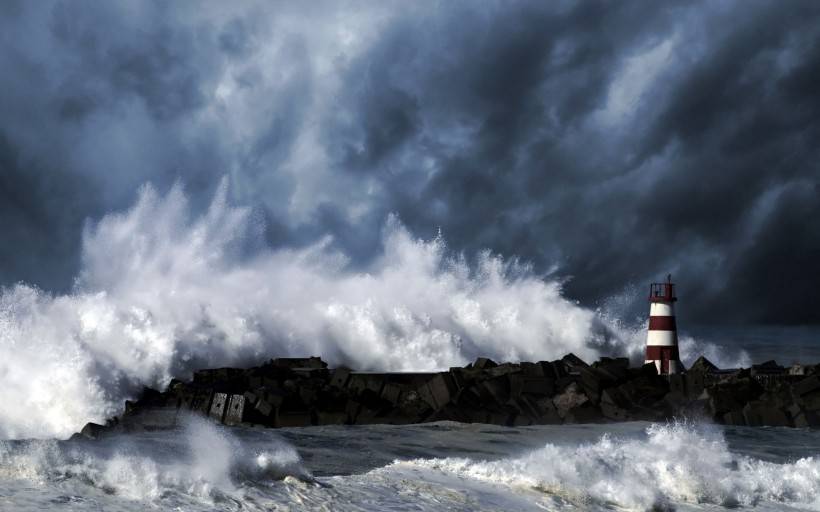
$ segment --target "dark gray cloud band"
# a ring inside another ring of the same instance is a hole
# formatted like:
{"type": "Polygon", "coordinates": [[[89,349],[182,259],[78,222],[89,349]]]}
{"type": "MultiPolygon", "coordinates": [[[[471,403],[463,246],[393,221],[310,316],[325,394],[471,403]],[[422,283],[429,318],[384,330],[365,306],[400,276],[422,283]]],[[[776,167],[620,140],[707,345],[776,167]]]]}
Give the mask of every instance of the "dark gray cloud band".
{"type": "Polygon", "coordinates": [[[271,246],[301,246],[329,233],[357,265],[374,256],[386,214],[395,211],[415,234],[429,238],[440,226],[451,248],[472,253],[483,248],[531,261],[537,270],[567,277],[566,294],[592,306],[672,271],[688,299],[681,313],[698,322],[819,323],[820,313],[812,298],[820,281],[820,154],[820,4],[797,1],[717,3],[606,2],[364,3],[290,4],[5,2],[0,9],[0,209],[0,283],[22,280],[56,291],[69,289],[78,269],[80,236],[85,219],[129,206],[139,185],[149,180],[163,189],[180,179],[198,206],[204,206],[222,176],[230,177],[234,201],[255,205],[266,221],[271,246]]]}

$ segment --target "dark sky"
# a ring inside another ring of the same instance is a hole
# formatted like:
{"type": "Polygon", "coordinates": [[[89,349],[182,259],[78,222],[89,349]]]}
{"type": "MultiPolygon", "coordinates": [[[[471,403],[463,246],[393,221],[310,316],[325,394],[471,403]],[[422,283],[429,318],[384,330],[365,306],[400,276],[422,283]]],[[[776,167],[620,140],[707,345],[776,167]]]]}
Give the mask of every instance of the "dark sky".
{"type": "Polygon", "coordinates": [[[820,1],[671,2],[229,2],[32,2],[5,0],[0,11],[0,284],[27,281],[54,292],[68,291],[77,272],[83,222],[132,205],[139,185],[151,181],[162,191],[181,180],[197,209],[206,205],[220,180],[227,175],[236,204],[251,204],[266,216],[270,246],[303,246],[327,234],[361,266],[378,253],[385,216],[394,211],[416,236],[431,238],[440,227],[451,249],[472,254],[483,248],[532,262],[536,270],[566,278],[566,294],[592,307],[623,292],[643,293],[644,284],[672,272],[686,296],[688,320],[704,323],[819,323],[820,251],[820,1]]]}

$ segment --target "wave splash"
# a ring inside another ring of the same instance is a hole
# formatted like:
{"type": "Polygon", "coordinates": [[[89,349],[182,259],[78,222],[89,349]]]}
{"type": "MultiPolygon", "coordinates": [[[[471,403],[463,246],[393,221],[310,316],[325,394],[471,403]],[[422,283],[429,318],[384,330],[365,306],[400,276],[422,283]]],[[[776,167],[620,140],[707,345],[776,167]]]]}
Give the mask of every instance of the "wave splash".
{"type": "Polygon", "coordinates": [[[118,412],[124,399],[132,396],[143,386],[163,386],[173,377],[184,377],[196,368],[254,364],[269,357],[319,355],[329,362],[364,369],[420,371],[463,365],[481,355],[507,361],[553,359],[572,351],[587,360],[610,354],[639,356],[644,332],[628,329],[562,297],[560,283],[535,274],[530,266],[483,251],[474,261],[448,251],[442,237],[427,241],[414,238],[394,216],[385,222],[382,251],[363,272],[352,269],[345,254],[332,249],[330,237],[304,249],[266,249],[260,223],[250,209],[228,205],[226,183],[222,184],[205,214],[193,216],[180,185],[163,196],[145,185],[131,210],[110,214],[86,227],[83,235],[82,266],[73,293],[54,296],[22,283],[0,291],[0,388],[14,400],[0,400],[0,438],[68,436],[88,421],[101,421],[118,412]]]}
{"type": "Polygon", "coordinates": [[[563,501],[583,506],[609,508],[610,504],[641,510],[673,510],[676,503],[709,504],[733,507],[774,503],[807,506],[814,510],[820,509],[820,461],[813,457],[802,458],[794,462],[779,464],[731,453],[721,431],[714,427],[678,423],[665,425],[653,424],[646,429],[646,436],[638,439],[616,439],[604,434],[598,442],[573,446],[547,445],[520,458],[491,461],[475,461],[466,458],[424,459],[395,463],[386,470],[399,470],[408,466],[474,480],[542,493],[563,501]]]}
{"type": "Polygon", "coordinates": [[[206,213],[192,219],[186,197],[178,185],[163,197],[148,185],[141,189],[137,202],[129,211],[109,215],[86,228],[83,238],[82,269],[72,294],[53,296],[21,283],[0,293],[0,387],[15,400],[0,401],[0,434],[3,438],[67,436],[89,420],[99,421],[117,412],[123,400],[144,385],[161,385],[196,368],[257,363],[262,357],[320,355],[326,360],[364,369],[401,370],[430,370],[465,364],[480,354],[504,360],[556,358],[571,350],[588,359],[603,351],[630,349],[595,313],[562,298],[559,283],[539,278],[525,265],[483,252],[472,265],[462,256],[449,256],[442,238],[426,241],[413,238],[397,219],[391,217],[385,226],[383,251],[365,272],[350,271],[346,256],[330,248],[330,238],[300,250],[267,250],[260,241],[261,230],[250,209],[231,207],[226,200],[227,188],[223,183],[206,213]]]}

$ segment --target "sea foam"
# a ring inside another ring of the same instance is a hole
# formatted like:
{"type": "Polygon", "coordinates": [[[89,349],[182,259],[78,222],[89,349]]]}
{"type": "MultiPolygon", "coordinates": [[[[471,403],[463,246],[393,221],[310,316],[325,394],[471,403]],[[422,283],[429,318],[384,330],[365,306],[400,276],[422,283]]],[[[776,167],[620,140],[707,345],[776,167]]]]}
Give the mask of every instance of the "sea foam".
{"type": "Polygon", "coordinates": [[[814,510],[820,509],[820,460],[810,456],[783,465],[732,453],[719,427],[681,423],[653,424],[647,428],[645,437],[620,439],[604,434],[597,442],[577,445],[549,445],[520,457],[493,461],[477,461],[466,458],[422,459],[395,463],[388,471],[409,466],[456,476],[554,496],[583,507],[608,509],[610,504],[640,510],[674,509],[674,503],[712,504],[730,507],[753,506],[763,503],[777,503],[806,506],[814,510]]]}

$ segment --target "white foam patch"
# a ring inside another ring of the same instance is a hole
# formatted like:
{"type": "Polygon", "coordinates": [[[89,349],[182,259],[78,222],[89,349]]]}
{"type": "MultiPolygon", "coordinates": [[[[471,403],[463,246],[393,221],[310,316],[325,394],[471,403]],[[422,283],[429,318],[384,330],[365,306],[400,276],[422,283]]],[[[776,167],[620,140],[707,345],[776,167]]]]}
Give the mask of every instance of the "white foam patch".
{"type": "Polygon", "coordinates": [[[180,186],[161,197],[149,185],[142,188],[134,208],[88,225],[83,237],[82,268],[73,294],[53,296],[21,283],[0,292],[0,388],[7,399],[0,401],[0,438],[67,436],[89,421],[101,421],[118,412],[123,402],[143,385],[163,387],[171,377],[185,377],[196,368],[253,364],[271,357],[318,355],[333,364],[343,363],[359,369],[400,370],[435,370],[465,364],[480,355],[506,361],[553,359],[572,352],[590,361],[602,354],[638,355],[643,348],[643,338],[562,297],[560,283],[534,274],[529,266],[484,252],[473,261],[448,253],[443,239],[417,240],[392,216],[384,227],[382,252],[365,271],[351,271],[345,255],[330,249],[330,238],[301,250],[268,250],[261,240],[261,227],[249,209],[228,206],[224,183],[206,213],[192,217],[180,186]]]}
{"type": "Polygon", "coordinates": [[[807,506],[814,510],[820,509],[820,461],[813,457],[802,458],[792,463],[777,464],[730,453],[728,446],[720,431],[681,423],[664,425],[654,424],[647,429],[645,439],[615,439],[605,435],[597,443],[568,446],[548,444],[543,448],[519,458],[488,461],[454,458],[397,462],[387,469],[401,469],[407,466],[437,471],[465,478],[505,485],[527,491],[535,490],[565,499],[570,503],[600,506],[612,504],[638,510],[675,508],[671,504],[714,504],[731,507],[756,505],[766,502],[807,506]]]}

